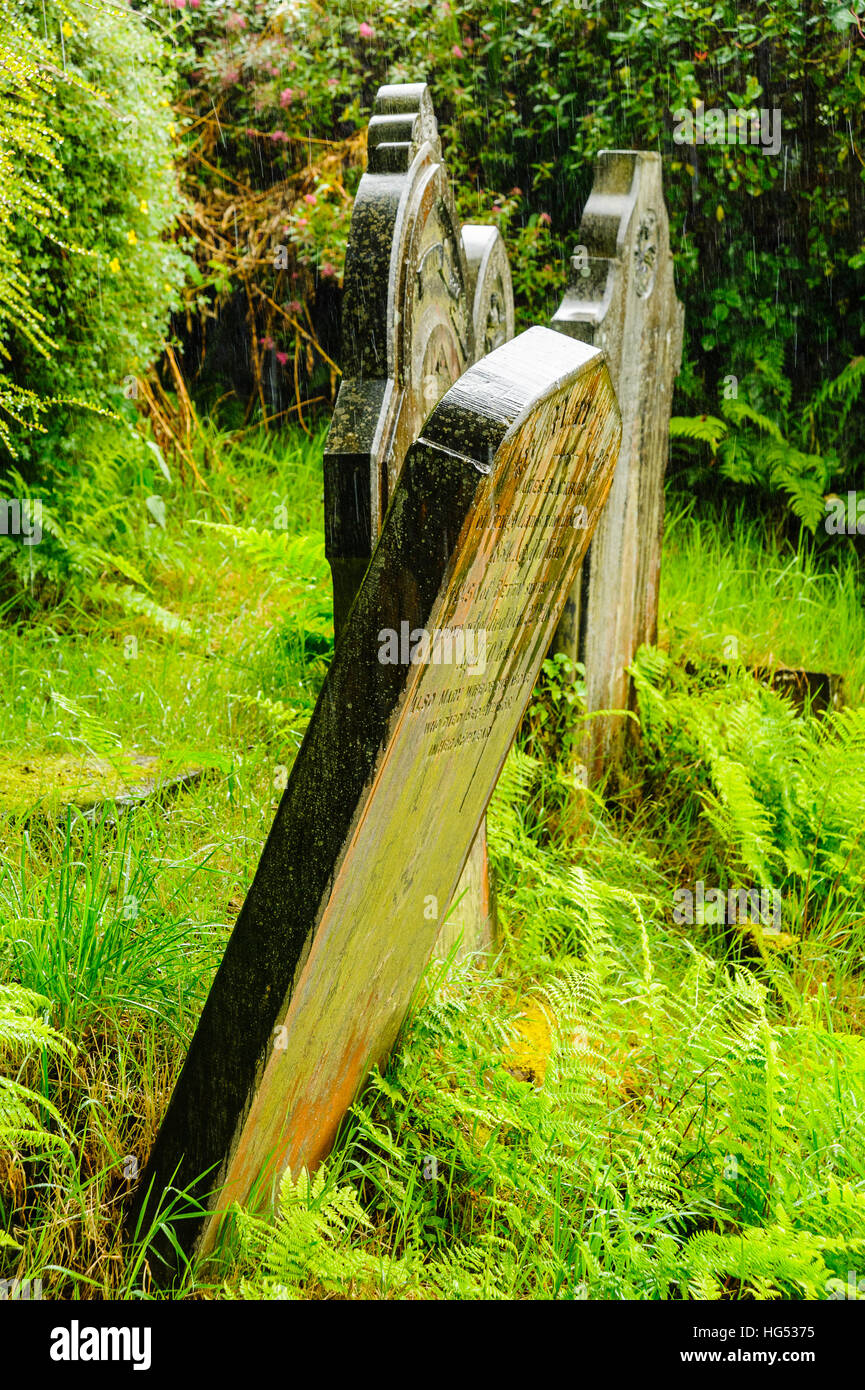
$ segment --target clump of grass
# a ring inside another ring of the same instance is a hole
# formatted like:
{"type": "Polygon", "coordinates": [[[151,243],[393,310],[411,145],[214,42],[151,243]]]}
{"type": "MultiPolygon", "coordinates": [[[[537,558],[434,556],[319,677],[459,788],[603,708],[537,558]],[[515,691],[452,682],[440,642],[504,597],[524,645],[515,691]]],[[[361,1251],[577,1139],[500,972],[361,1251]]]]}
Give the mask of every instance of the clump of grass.
{"type": "Polygon", "coordinates": [[[676,656],[696,655],[757,665],[781,665],[842,674],[852,703],[865,701],[865,610],[861,562],[852,543],[845,539],[834,554],[820,549],[804,531],[795,543],[741,507],[733,514],[710,511],[698,512],[693,501],[671,506],[666,519],[659,608],[659,639],[676,656]]]}

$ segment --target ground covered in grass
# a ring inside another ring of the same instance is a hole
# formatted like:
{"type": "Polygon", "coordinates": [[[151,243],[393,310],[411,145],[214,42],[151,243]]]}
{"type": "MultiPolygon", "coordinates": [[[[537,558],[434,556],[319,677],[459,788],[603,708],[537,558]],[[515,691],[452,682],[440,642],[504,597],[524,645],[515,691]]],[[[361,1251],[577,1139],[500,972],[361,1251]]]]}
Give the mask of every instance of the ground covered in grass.
{"type": "MultiPolygon", "coordinates": [[[[853,547],[828,561],[748,520],[674,508],[666,535],[659,648],[642,652],[635,667],[641,731],[616,777],[589,792],[574,773],[580,703],[560,667],[550,662],[490,810],[502,942],[493,962],[434,962],[385,1074],[373,1076],[317,1178],[288,1176],[277,1220],[243,1213],[217,1257],[188,1272],[182,1293],[190,1297],[831,1298],[865,1250],[865,1042],[862,1037],[865,901],[860,840],[865,824],[865,609],[853,547]],[[756,680],[748,667],[783,664],[843,675],[846,708],[816,716],[756,680]],[[681,922],[673,906],[699,883],[722,892],[771,888],[781,903],[781,925],[701,907],[681,922]]],[[[121,1207],[152,1141],[333,650],[329,574],[324,560],[320,501],[321,435],[209,437],[205,488],[138,451],[122,491],[111,473],[125,445],[105,426],[101,458],[74,509],[60,495],[43,551],[4,568],[0,724],[0,1278],[41,1278],[46,1296],[120,1297],[150,1292],[148,1231],[135,1251],[120,1248],[121,1207]]]]}

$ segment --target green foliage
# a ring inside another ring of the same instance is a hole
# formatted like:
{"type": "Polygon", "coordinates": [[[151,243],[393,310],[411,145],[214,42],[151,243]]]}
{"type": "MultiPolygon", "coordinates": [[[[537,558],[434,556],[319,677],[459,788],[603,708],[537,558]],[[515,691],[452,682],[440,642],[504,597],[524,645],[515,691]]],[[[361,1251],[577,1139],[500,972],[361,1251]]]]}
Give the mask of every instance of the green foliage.
{"type": "Polygon", "coordinates": [[[286,530],[273,531],[267,528],[245,527],[221,523],[202,522],[208,529],[230,540],[252,563],[269,574],[272,582],[279,582],[287,596],[297,596],[301,601],[298,607],[290,609],[283,624],[274,636],[279,659],[291,662],[300,656],[319,662],[331,652],[334,642],[331,581],[322,536],[308,534],[292,535],[286,530]]]}
{"type": "MultiPolygon", "coordinates": [[[[0,1074],[0,1154],[19,1153],[23,1150],[39,1153],[59,1152],[64,1158],[71,1158],[63,1120],[56,1106],[17,1080],[0,1074]],[[51,1121],[56,1128],[48,1129],[46,1121],[51,1121]]],[[[44,1058],[51,1056],[69,1060],[76,1049],[39,1015],[49,1007],[50,1000],[14,982],[0,985],[0,1056],[5,1064],[23,1064],[30,1055],[37,1053],[44,1058]]],[[[5,1243],[0,1232],[0,1244],[5,1243]]]]}
{"type": "Polygon", "coordinates": [[[311,1184],[286,1182],[277,1221],[242,1218],[256,1234],[245,1255],[260,1262],[257,1276],[241,1285],[244,1297],[379,1296],[386,1294],[458,1298],[826,1298],[861,1258],[865,1236],[865,1174],[861,1161],[865,1051],[861,1037],[826,1032],[812,1011],[784,1024],[771,1017],[771,995],[751,970],[731,971],[670,930],[658,870],[636,868],[631,848],[597,827],[578,868],[530,835],[515,841],[512,824],[535,773],[524,755],[515,755],[495,795],[489,829],[501,899],[507,910],[507,947],[523,966],[515,975],[506,962],[480,977],[471,968],[434,965],[385,1073],[373,1076],[330,1163],[311,1184]],[[530,960],[533,919],[571,921],[570,932],[530,960]],[[645,887],[637,896],[628,886],[639,874],[645,887]],[[804,1088],[815,1099],[804,1109],[798,1101],[804,1088]]]}
{"type": "Polygon", "coordinates": [[[859,475],[846,450],[838,451],[830,441],[839,439],[859,398],[865,378],[865,356],[852,359],[835,378],[824,383],[795,414],[788,410],[792,385],[783,375],[774,380],[775,401],[763,408],[772,413],[764,414],[746,399],[726,395],[720,406],[724,421],[710,415],[671,418],[670,437],[709,444],[713,457],[709,463],[692,464],[680,471],[678,482],[689,490],[708,481],[714,464],[719,475],[734,483],[775,495],[786,495],[791,513],[814,534],[826,517],[825,495],[834,481],[840,486],[859,475]],[[790,433],[800,444],[790,442],[790,433]]]}
{"type": "Polygon", "coordinates": [[[819,927],[854,967],[861,958],[861,901],[865,883],[860,847],[865,819],[865,706],[828,711],[825,716],[797,715],[787,698],[763,686],[742,668],[720,683],[716,671],[690,677],[659,651],[643,648],[633,667],[647,756],[667,766],[673,796],[696,803],[722,843],[730,873],[782,892],[787,930],[799,935],[819,927]]]}
{"type": "MultiPolygon", "coordinates": [[[[865,1048],[861,1038],[862,890],[855,822],[864,823],[860,712],[804,720],[750,678],[697,661],[690,673],[644,652],[643,740],[615,793],[590,794],[573,774],[566,745],[580,697],[552,660],[489,812],[503,950],[491,967],[433,965],[391,1060],[358,1101],[324,1172],[286,1180],[278,1218],[243,1217],[240,1265],[203,1266],[186,1283],[190,1293],[253,1298],[832,1298],[861,1261],[865,1224],[865,1048]],[[792,942],[775,951],[671,923],[673,890],[705,864],[734,883],[763,862],[782,889],[792,942]]],[[[48,1296],[139,1296],[141,1261],[120,1248],[117,1199],[128,1190],[123,1159],[149,1150],[206,989],[249,882],[331,648],[314,640],[331,591],[321,544],[320,436],[203,433],[194,456],[209,490],[167,475],[153,451],[117,422],[94,426],[93,468],[81,479],[82,511],[62,478],[46,511],[64,541],[50,540],[72,577],[52,607],[50,587],[3,628],[0,754],[33,766],[57,749],[119,765],[126,750],[172,758],[183,741],[220,774],[94,825],[74,813],[61,821],[31,794],[23,816],[4,817],[0,897],[0,977],[38,992],[80,1047],[74,1073],[38,1053],[3,1067],[3,1075],[34,1092],[27,1108],[56,1134],[46,1101],[63,1117],[74,1158],[53,1181],[3,1199],[0,1228],[15,1235],[1,1272],[44,1277],[48,1296]]],[[[795,550],[762,526],[676,508],[670,518],[664,563],[662,619],[677,655],[719,654],[730,624],[756,648],[846,670],[858,692],[863,615],[854,556],[835,573],[821,569],[807,536],[795,550]]]]}
{"type": "MultiPolygon", "coordinates": [[[[114,843],[109,811],[105,810],[93,826],[86,826],[81,837],[72,812],[68,814],[57,873],[48,884],[33,877],[31,865],[0,853],[0,967],[5,975],[48,997],[60,1028],[74,1033],[108,1015],[149,1013],[171,1027],[175,989],[171,976],[187,958],[208,956],[207,934],[160,901],[156,883],[158,870],[144,846],[133,855],[128,821],[114,843]]],[[[60,700],[60,705],[81,727],[77,736],[87,752],[111,755],[111,732],[72,702],[60,700]]]]}
{"type": "Polygon", "coordinates": [[[303,1169],[295,1181],[287,1170],[280,1183],[277,1220],[259,1218],[235,1206],[241,1237],[241,1257],[250,1270],[250,1276],[240,1280],[239,1290],[241,1298],[275,1300],[329,1296],[354,1297],[358,1285],[378,1297],[383,1287],[404,1288],[409,1278],[404,1260],[380,1260],[350,1240],[354,1234],[371,1226],[350,1185],[335,1185],[328,1180],[325,1169],[321,1167],[312,1179],[303,1169]]]}
{"type": "MultiPolygon", "coordinates": [[[[48,45],[30,35],[21,23],[20,12],[4,0],[0,8],[0,65],[4,74],[0,89],[0,180],[5,191],[0,212],[0,359],[4,366],[0,382],[0,443],[14,452],[12,433],[15,425],[29,429],[39,428],[39,417],[48,406],[28,385],[16,383],[9,372],[10,353],[8,343],[9,334],[16,334],[37,358],[47,359],[53,346],[43,313],[33,304],[32,279],[16,242],[17,228],[28,225],[38,237],[44,237],[52,220],[57,221],[65,213],[46,187],[44,169],[57,168],[57,132],[45,124],[44,107],[53,100],[56,85],[46,71],[53,56],[48,45]],[[44,165],[42,180],[30,173],[33,163],[44,165]]],[[[61,19],[66,9],[60,4],[61,19]]]]}
{"type": "MultiPolygon", "coordinates": [[[[161,348],[171,308],[177,305],[187,259],[168,240],[180,208],[175,171],[170,86],[163,46],[124,5],[94,5],[85,0],[26,0],[16,5],[7,40],[23,58],[24,74],[6,99],[7,161],[13,162],[12,185],[23,190],[1,229],[7,266],[18,267],[18,295],[32,306],[25,319],[17,312],[0,324],[16,382],[45,397],[81,397],[107,405],[128,375],[144,373],[161,348]]],[[[81,442],[64,420],[42,443],[18,444],[22,455],[76,462],[81,442]]]]}
{"type": "MultiPolygon", "coordinates": [[[[180,67],[189,186],[203,214],[198,295],[225,295],[237,270],[272,290],[272,244],[285,237],[294,250],[293,277],[276,295],[296,315],[340,269],[360,156],[359,139],[379,82],[429,81],[441,122],[445,154],[464,218],[498,222],[509,245],[521,325],[545,321],[557,305],[597,152],[603,147],[661,150],[680,295],[687,308],[686,364],[678,388],[695,413],[712,411],[725,378],[736,376],[740,400],[779,429],[781,438],[765,438],[753,417],[729,432],[721,476],[792,504],[794,515],[811,527],[825,471],[840,485],[861,471],[865,434],[857,399],[864,321],[861,311],[865,242],[861,160],[865,54],[852,11],[825,6],[805,11],[793,0],[758,7],[746,19],[730,0],[710,10],[693,0],[575,6],[571,1],[388,0],[365,15],[346,0],[326,6],[236,0],[229,11],[215,0],[177,10],[172,30],[180,67]],[[699,100],[708,108],[780,111],[782,148],[775,154],[755,144],[679,144],[673,133],[699,100]],[[245,250],[220,229],[228,208],[243,219],[245,250]],[[226,242],[214,261],[214,235],[226,242]]],[[[292,356],[297,330],[282,316],[273,332],[275,346],[292,356]]],[[[674,451],[687,488],[695,479],[691,458],[674,451]]],[[[710,488],[714,474],[702,466],[699,481],[710,488]]],[[[141,8],[155,15],[162,7],[141,0],[141,8]]]]}

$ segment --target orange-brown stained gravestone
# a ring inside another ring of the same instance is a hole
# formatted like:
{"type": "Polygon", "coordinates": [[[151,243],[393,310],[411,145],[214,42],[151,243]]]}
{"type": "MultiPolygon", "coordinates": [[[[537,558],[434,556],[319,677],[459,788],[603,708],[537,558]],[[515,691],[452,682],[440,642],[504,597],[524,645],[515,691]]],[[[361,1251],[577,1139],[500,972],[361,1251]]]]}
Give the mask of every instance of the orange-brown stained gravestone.
{"type": "MultiPolygon", "coordinates": [[[[406,455],[432,408],[469,365],[513,336],[514,312],[510,272],[503,241],[496,227],[459,225],[429,89],[420,83],[383,86],[378,91],[368,133],[368,167],[359,186],[352,217],[344,274],[342,380],[324,452],[326,550],[333,576],[335,633],[338,640],[370,559],[406,455]]],[[[490,891],[485,829],[482,823],[438,945],[443,954],[459,939],[464,952],[486,947],[492,939],[494,910],[490,891]]]]}
{"type": "Polygon", "coordinates": [[[409,453],[378,546],[339,643],[243,910],[235,926],[141,1184],[133,1225],[151,1183],[155,1199],[167,1186],[190,1188],[208,1205],[207,1217],[177,1223],[177,1234],[187,1250],[208,1251],[215,1239],[219,1215],[234,1199],[262,1201],[285,1167],[311,1169],[325,1156],[369,1069],[387,1057],[426,963],[551,640],[569,589],[610,488],[621,432],[619,412],[602,353],[543,328],[533,328],[469,369],[438,404],[409,453]]]}
{"type": "MultiPolygon", "coordinates": [[[[682,356],[683,308],[676,298],[659,154],[604,150],[598,155],[594,184],[582,217],[568,290],[550,325],[558,331],[604,349],[622,415],[622,446],[609,501],[565,610],[556,639],[556,649],[585,664],[588,712],[628,709],[631,696],[628,668],[640,644],[655,641],[663,522],[664,487],[673,383],[682,356]]],[[[589,719],[581,753],[592,781],[620,754],[624,731],[623,715],[589,719]]]]}

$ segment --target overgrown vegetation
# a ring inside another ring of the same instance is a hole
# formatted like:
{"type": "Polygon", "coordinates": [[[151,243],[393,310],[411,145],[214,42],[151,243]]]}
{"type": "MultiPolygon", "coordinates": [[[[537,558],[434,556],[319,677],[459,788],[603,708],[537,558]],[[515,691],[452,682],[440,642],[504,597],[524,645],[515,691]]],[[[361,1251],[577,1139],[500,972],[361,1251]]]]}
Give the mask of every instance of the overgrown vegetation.
{"type": "MultiPolygon", "coordinates": [[[[860,4],[758,4],[745,14],[729,0],[710,9],[691,0],[576,5],[570,0],[386,0],[366,15],[346,0],[322,7],[295,0],[203,0],[195,6],[136,0],[143,15],[167,28],[177,57],[179,130],[197,268],[184,335],[186,367],[212,401],[231,389],[269,415],[332,392],[338,344],[338,290],[354,193],[363,163],[363,133],[379,83],[425,80],[431,84],[450,174],[463,218],[499,224],[509,247],[520,326],[547,321],[559,303],[598,149],[657,149],[662,153],[679,293],[687,307],[685,366],[677,387],[678,410],[695,438],[719,444],[721,476],[750,497],[770,497],[812,527],[820,520],[824,492],[857,484],[865,450],[861,402],[863,350],[862,278],[865,261],[863,12],[860,4]],[[763,112],[778,141],[752,144],[745,119],[737,143],[683,142],[682,113],[705,109],[763,112]],[[710,433],[692,433],[702,415],[714,417],[710,433]],[[287,253],[285,268],[275,266],[278,245],[287,253]]],[[[685,487],[716,491],[715,451],[678,444],[673,453],[685,487]]]]}
{"type": "MultiPolygon", "coordinates": [[[[781,615],[771,639],[779,655],[838,669],[857,692],[865,615],[853,587],[824,591],[811,555],[744,523],[729,540],[674,515],[665,556],[661,649],[638,660],[643,737],[613,794],[594,796],[574,778],[567,746],[548,731],[575,725],[571,686],[551,672],[533,704],[489,817],[502,927],[502,954],[487,970],[438,962],[430,971],[388,1070],[375,1077],[347,1120],[335,1154],[313,1182],[291,1174],[278,1221],[243,1214],[235,1242],[186,1278],[185,1293],[216,1297],[827,1298],[837,1293],[865,1242],[862,1002],[863,927],[857,839],[863,820],[861,697],[841,716],[800,713],[749,675],[748,663],[764,663],[769,615],[781,615]],[[672,920],[679,885],[762,883],[765,878],[782,893],[783,928],[672,920]],[[718,634],[736,612],[742,664],[730,684],[717,680],[718,634]],[[706,595],[682,608],[698,553],[706,595]]],[[[0,968],[43,1010],[48,1034],[16,1035],[19,1100],[44,1133],[30,1144],[7,1131],[2,1195],[3,1277],[40,1277],[51,1294],[126,1295],[145,1277],[147,1251],[120,1251],[119,1207],[154,1134],[230,925],[239,908],[329,655],[329,583],[321,552],[320,446],[299,432],[279,447],[209,437],[212,493],[165,483],[163,528],[146,508],[147,483],[117,505],[113,546],[149,604],[120,606],[112,586],[67,590],[47,615],[5,632],[1,766],[35,765],[44,754],[113,768],[125,785],[136,782],[131,758],[155,757],[166,774],[202,768],[202,779],[116,815],[111,801],[86,819],[42,802],[6,803],[0,882],[0,968]]]]}
{"type": "Polygon", "coordinates": [[[558,660],[547,662],[489,814],[502,939],[496,960],[432,965],[387,1068],[372,1077],[319,1172],[286,1174],[277,1218],[243,1212],[217,1256],[187,1271],[179,1296],[217,1298],[844,1298],[865,1246],[862,833],[865,822],[865,616],[858,535],[818,536],[826,492],[858,483],[862,460],[862,7],[703,9],[686,0],[610,7],[391,0],[367,18],[343,4],[142,0],[123,8],[77,0],[0,0],[0,166],[5,194],[0,216],[0,439],[7,447],[0,498],[43,504],[39,546],[0,534],[0,1275],[40,1280],[52,1297],[151,1297],[152,1230],[124,1248],[119,1217],[161,1118],[332,654],[331,586],[323,548],[320,406],[336,389],[340,270],[369,109],[380,80],[430,79],[464,216],[498,221],[508,239],[522,322],[543,321],[556,305],[596,150],[605,145],[661,148],[690,343],[680,387],[658,641],[634,662],[639,735],[604,787],[587,789],[577,773],[582,688],[558,660]],[[672,113],[695,102],[780,108],[784,151],[673,144],[672,113]],[[848,704],[825,711],[770,686],[784,666],[838,674],[848,704]],[[780,922],[761,911],[762,891],[780,901],[780,922]]]}

